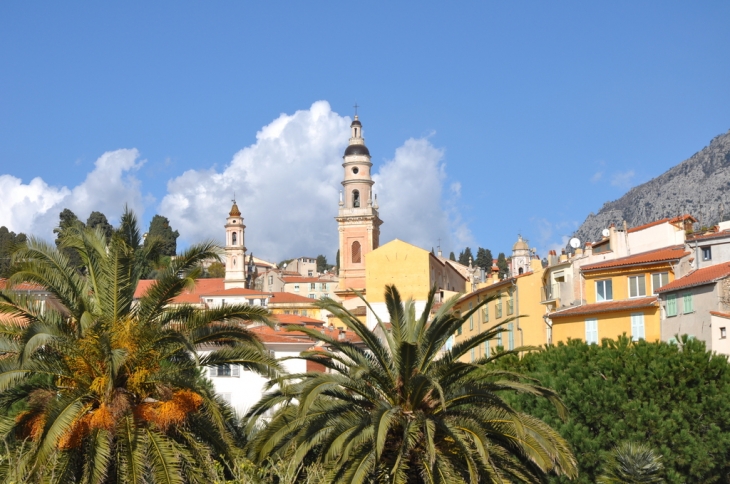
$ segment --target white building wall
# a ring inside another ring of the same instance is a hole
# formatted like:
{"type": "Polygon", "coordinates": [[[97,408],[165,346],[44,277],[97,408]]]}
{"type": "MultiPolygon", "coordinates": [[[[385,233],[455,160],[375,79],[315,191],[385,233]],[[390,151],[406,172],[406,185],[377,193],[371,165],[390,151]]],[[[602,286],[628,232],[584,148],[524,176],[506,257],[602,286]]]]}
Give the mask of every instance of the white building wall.
{"type": "MultiPolygon", "coordinates": [[[[376,314],[383,322],[390,322],[390,317],[388,312],[386,302],[380,303],[370,303],[370,307],[367,309],[366,322],[368,328],[372,330],[377,324],[376,314]]],[[[426,306],[426,300],[421,301],[415,301],[415,310],[417,319],[421,315],[426,306]]]]}

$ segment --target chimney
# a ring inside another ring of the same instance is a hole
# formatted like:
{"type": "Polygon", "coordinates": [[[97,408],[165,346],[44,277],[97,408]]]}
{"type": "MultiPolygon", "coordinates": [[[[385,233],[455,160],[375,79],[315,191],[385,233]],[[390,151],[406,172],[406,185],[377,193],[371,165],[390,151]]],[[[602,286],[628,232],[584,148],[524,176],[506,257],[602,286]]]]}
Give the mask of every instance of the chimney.
{"type": "Polygon", "coordinates": [[[561,254],[559,258],[559,262],[564,262],[568,260],[568,257],[564,248],[562,250],[561,254]]]}
{"type": "Polygon", "coordinates": [[[591,256],[592,254],[592,244],[591,242],[587,242],[585,245],[585,255],[587,256],[591,256]]]}

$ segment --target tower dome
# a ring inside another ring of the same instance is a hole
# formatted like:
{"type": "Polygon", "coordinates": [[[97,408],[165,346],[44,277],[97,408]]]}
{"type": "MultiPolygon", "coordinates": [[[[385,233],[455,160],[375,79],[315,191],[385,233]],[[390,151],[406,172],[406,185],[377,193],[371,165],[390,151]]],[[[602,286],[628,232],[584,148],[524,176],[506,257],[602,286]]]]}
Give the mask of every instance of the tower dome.
{"type": "Polygon", "coordinates": [[[232,207],[229,213],[229,216],[234,217],[240,217],[241,215],[241,213],[239,209],[235,200],[234,199],[232,207]]]}
{"type": "Polygon", "coordinates": [[[514,251],[523,250],[529,250],[529,246],[527,242],[519,235],[518,237],[518,241],[513,245],[513,253],[514,251]]]}

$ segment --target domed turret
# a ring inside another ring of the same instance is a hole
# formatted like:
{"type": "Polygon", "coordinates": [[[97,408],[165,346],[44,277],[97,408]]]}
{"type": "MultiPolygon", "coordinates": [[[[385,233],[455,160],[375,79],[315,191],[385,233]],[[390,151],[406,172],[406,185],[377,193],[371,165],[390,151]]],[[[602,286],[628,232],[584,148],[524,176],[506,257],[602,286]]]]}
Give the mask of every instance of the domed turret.
{"type": "Polygon", "coordinates": [[[513,253],[514,251],[523,250],[529,250],[529,246],[527,242],[519,235],[518,237],[518,241],[513,245],[513,253]]]}

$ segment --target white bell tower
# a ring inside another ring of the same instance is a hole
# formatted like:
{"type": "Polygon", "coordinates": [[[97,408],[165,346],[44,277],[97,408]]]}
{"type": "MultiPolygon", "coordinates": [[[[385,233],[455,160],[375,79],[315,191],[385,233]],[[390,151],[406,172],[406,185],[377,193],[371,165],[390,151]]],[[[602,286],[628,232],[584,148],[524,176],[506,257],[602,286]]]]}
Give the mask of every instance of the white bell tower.
{"type": "Polygon", "coordinates": [[[245,255],[246,249],[244,242],[245,227],[241,213],[234,199],[225,227],[226,231],[226,243],[225,247],[226,265],[224,285],[225,289],[245,287],[246,279],[245,255]]]}

